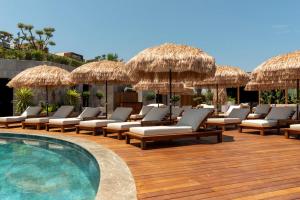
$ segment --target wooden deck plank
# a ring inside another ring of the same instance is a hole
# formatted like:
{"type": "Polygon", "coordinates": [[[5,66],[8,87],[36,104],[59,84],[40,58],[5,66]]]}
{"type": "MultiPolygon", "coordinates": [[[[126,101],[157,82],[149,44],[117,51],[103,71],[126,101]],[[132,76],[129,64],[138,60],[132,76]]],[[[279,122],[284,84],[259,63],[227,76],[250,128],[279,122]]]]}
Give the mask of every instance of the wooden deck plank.
{"type": "MultiPolygon", "coordinates": [[[[128,145],[123,141],[118,140],[111,137],[93,136],[88,134],[75,134],[75,132],[58,133],[15,128],[7,130],[18,132],[50,134],[63,134],[72,137],[78,137],[93,141],[102,145],[114,151],[126,162],[135,178],[139,199],[242,199],[294,199],[300,196],[300,160],[299,156],[300,146],[300,140],[292,139],[286,139],[281,135],[270,135],[262,137],[256,134],[242,133],[235,131],[226,131],[224,138],[225,142],[220,144],[215,144],[215,137],[204,138],[199,141],[192,139],[187,139],[170,142],[159,142],[148,145],[149,150],[141,150],[138,146],[138,142],[133,141],[133,145],[128,145]]],[[[0,129],[2,132],[8,129],[0,129]]]]}

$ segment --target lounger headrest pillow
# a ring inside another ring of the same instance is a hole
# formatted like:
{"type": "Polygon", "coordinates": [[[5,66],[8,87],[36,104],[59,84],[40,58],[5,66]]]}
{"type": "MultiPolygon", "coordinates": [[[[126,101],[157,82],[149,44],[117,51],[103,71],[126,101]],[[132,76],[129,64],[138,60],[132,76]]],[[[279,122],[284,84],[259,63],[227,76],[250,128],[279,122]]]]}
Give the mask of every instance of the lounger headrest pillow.
{"type": "Polygon", "coordinates": [[[231,111],[236,108],[240,108],[240,105],[230,105],[228,109],[225,113],[225,115],[229,116],[228,115],[232,112],[231,111]]]}
{"type": "Polygon", "coordinates": [[[250,111],[250,108],[234,108],[230,113],[228,116],[230,118],[238,118],[242,120],[246,119],[246,118],[250,111]]]}
{"type": "Polygon", "coordinates": [[[64,118],[68,116],[73,111],[74,107],[75,106],[60,106],[62,107],[58,108],[58,110],[54,113],[52,117],[60,118],[64,118]]]}
{"type": "Polygon", "coordinates": [[[255,114],[267,114],[269,112],[270,106],[269,104],[261,104],[257,106],[255,112],[255,114]]]}
{"type": "Polygon", "coordinates": [[[139,115],[143,115],[143,116],[147,114],[153,107],[154,106],[143,106],[139,114],[139,115]]]}
{"type": "Polygon", "coordinates": [[[291,107],[273,107],[269,113],[266,117],[265,119],[270,120],[276,120],[287,119],[291,116],[293,112],[293,108],[291,107]]]}
{"type": "Polygon", "coordinates": [[[168,114],[169,110],[169,108],[165,107],[155,107],[151,109],[142,120],[143,121],[159,121],[163,120],[164,117],[168,114]]]}
{"type": "Polygon", "coordinates": [[[197,130],[199,127],[211,112],[209,109],[205,109],[199,108],[201,109],[189,109],[185,111],[185,115],[180,119],[176,125],[179,126],[191,126],[193,131],[197,131],[197,130]]]}
{"type": "Polygon", "coordinates": [[[127,120],[131,113],[133,109],[129,107],[117,107],[113,113],[112,114],[110,118],[112,120],[121,121],[123,122],[127,120]]]}
{"type": "Polygon", "coordinates": [[[87,118],[95,117],[99,114],[101,110],[100,111],[100,107],[86,107],[78,117],[78,118],[82,119],[87,118]]]}
{"type": "Polygon", "coordinates": [[[29,106],[21,115],[21,116],[26,117],[31,116],[35,116],[39,114],[42,108],[39,106],[29,106]]]}

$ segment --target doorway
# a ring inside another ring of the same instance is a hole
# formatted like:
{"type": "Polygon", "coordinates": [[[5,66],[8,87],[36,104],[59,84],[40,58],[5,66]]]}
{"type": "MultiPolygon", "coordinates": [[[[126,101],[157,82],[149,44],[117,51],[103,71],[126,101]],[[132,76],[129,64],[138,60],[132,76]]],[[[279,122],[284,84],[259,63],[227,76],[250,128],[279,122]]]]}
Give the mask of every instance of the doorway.
{"type": "Polygon", "coordinates": [[[9,81],[9,79],[1,78],[0,78],[0,116],[9,116],[13,115],[13,89],[6,86],[6,85],[9,81]]]}

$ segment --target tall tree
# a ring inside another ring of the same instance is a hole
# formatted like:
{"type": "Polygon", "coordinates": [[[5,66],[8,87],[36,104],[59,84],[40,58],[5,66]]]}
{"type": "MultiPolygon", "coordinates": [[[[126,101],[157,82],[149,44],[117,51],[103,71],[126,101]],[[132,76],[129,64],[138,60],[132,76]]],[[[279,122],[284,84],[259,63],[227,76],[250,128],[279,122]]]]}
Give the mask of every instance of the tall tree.
{"type": "Polygon", "coordinates": [[[11,42],[13,39],[13,35],[11,33],[4,31],[0,31],[0,40],[1,44],[0,45],[2,45],[4,47],[9,47],[11,43],[11,42]]]}

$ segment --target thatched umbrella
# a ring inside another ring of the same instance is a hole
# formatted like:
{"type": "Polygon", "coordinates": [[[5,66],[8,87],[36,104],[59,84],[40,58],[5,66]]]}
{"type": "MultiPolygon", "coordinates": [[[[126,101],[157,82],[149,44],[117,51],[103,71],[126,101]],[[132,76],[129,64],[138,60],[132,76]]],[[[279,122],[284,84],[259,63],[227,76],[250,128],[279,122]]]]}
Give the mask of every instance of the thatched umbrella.
{"type": "MultiPolygon", "coordinates": [[[[155,80],[153,79],[158,79],[160,81],[164,81],[169,82],[169,94],[172,98],[172,81],[173,79],[181,81],[192,80],[202,80],[213,76],[215,72],[215,59],[200,49],[184,45],[180,45],[167,43],[154,47],[145,49],[128,61],[126,65],[130,74],[138,80],[145,78],[155,80]]],[[[170,117],[172,114],[172,106],[170,101],[170,117]]]]}
{"type": "Polygon", "coordinates": [[[107,88],[108,84],[129,84],[133,82],[127,74],[124,69],[125,64],[123,62],[104,60],[100,61],[99,61],[87,63],[73,70],[70,75],[70,78],[73,83],[80,84],[105,84],[105,94],[106,118],[107,116],[107,107],[108,103],[107,96],[107,88]]]}
{"type": "Polygon", "coordinates": [[[297,118],[298,120],[299,106],[299,88],[300,66],[300,51],[297,51],[293,52],[276,56],[269,59],[257,67],[259,69],[257,74],[256,77],[256,81],[258,82],[273,81],[275,82],[280,81],[284,82],[285,81],[293,81],[296,83],[297,93],[297,118]]]}
{"type": "Polygon", "coordinates": [[[250,79],[250,75],[238,67],[230,66],[225,66],[217,65],[217,70],[216,68],[215,76],[212,78],[206,79],[202,81],[198,81],[193,83],[194,88],[195,87],[210,88],[214,88],[216,89],[217,101],[217,108],[218,106],[218,89],[221,88],[229,88],[236,87],[237,89],[237,99],[238,105],[240,102],[240,86],[243,86],[247,84],[250,79]]]}
{"type": "Polygon", "coordinates": [[[17,88],[25,87],[34,88],[40,88],[42,87],[46,89],[46,101],[47,117],[48,115],[48,89],[54,87],[66,85],[70,85],[69,75],[70,73],[66,70],[55,66],[43,65],[39,65],[41,66],[32,67],[25,70],[16,75],[7,85],[7,86],[17,88]]]}

